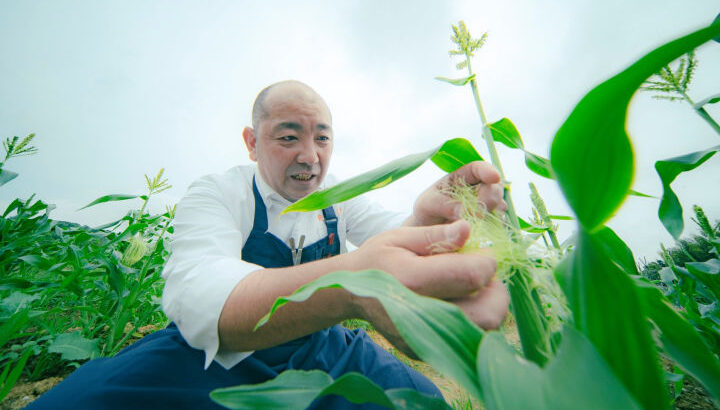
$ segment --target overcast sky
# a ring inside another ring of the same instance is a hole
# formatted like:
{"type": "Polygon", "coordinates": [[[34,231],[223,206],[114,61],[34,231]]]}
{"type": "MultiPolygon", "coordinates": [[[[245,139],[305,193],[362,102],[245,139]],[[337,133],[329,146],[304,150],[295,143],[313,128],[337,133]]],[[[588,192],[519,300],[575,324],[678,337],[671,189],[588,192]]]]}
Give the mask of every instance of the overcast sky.
{"type": "MultiPolygon", "coordinates": [[[[390,2],[386,1],[94,1],[0,1],[0,137],[36,133],[37,156],[14,158],[5,167],[21,175],[0,189],[0,206],[35,193],[43,200],[57,205],[53,217],[95,225],[115,219],[137,204],[126,202],[75,211],[105,193],[144,193],[144,174],[154,175],[161,166],[173,187],[150,204],[155,211],[177,201],[195,178],[249,162],[240,130],[250,122],[250,108],[257,92],[270,83],[289,78],[306,82],[324,96],[332,111],[336,141],[330,172],[342,180],[409,153],[424,151],[454,137],[467,137],[486,155],[470,90],[435,81],[434,76],[461,77],[447,51],[452,47],[450,25],[463,18],[476,37],[487,30],[488,42],[473,60],[486,113],[492,122],[506,116],[516,123],[529,149],[547,157],[552,136],[584,93],[658,45],[709,23],[720,11],[718,0],[669,1],[665,0],[447,1],[390,2]]],[[[719,137],[685,104],[655,100],[641,93],[632,102],[628,127],[635,146],[637,168],[634,189],[659,196],[663,190],[653,167],[654,161],[718,145],[719,137]]],[[[657,218],[657,199],[630,198],[610,224],[640,257],[654,258],[661,242],[672,242],[657,218]]],[[[695,203],[702,205],[712,219],[720,219],[720,157],[714,157],[694,173],[680,176],[673,186],[687,210],[695,203]]],[[[570,213],[554,183],[530,174],[516,153],[499,148],[520,216],[530,216],[527,182],[535,180],[552,213],[570,213]]],[[[418,173],[369,195],[393,210],[410,210],[414,197],[442,173],[428,163],[418,173]]],[[[720,44],[711,43],[698,50],[699,66],[689,95],[697,100],[720,91],[720,44]]],[[[720,103],[708,110],[720,120],[720,103]]],[[[563,225],[562,236],[569,236],[573,225],[563,225]]]]}

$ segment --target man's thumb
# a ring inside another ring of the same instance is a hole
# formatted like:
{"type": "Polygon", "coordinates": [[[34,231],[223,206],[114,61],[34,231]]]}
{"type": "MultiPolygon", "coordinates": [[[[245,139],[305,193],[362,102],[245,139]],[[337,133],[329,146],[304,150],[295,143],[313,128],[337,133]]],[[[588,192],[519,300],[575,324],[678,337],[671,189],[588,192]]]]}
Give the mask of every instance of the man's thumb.
{"type": "Polygon", "coordinates": [[[409,227],[398,230],[397,234],[393,241],[395,245],[405,248],[421,256],[455,251],[461,247],[465,243],[469,236],[470,232],[470,226],[468,222],[464,220],[459,220],[449,224],[415,227],[409,227]]]}

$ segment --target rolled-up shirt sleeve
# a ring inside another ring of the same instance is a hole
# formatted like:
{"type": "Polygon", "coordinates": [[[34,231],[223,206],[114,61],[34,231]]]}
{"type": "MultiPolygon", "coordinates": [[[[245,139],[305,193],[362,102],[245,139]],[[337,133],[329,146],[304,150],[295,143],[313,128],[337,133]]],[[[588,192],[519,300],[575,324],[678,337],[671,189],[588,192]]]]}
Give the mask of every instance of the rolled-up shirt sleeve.
{"type": "MultiPolygon", "coordinates": [[[[228,207],[235,204],[224,195],[216,179],[209,175],[193,183],[182,200],[178,203],[174,223],[174,232],[170,247],[171,255],[163,271],[165,282],[162,301],[163,308],[168,317],[175,322],[187,343],[194,348],[206,351],[205,369],[215,360],[225,367],[230,367],[253,352],[219,352],[219,342],[218,325],[220,314],[226,301],[234,287],[249,273],[264,268],[241,260],[242,247],[246,239],[241,225],[244,220],[237,214],[252,213],[255,209],[232,210],[228,207]]],[[[244,200],[243,206],[255,207],[251,200],[244,200]]]]}

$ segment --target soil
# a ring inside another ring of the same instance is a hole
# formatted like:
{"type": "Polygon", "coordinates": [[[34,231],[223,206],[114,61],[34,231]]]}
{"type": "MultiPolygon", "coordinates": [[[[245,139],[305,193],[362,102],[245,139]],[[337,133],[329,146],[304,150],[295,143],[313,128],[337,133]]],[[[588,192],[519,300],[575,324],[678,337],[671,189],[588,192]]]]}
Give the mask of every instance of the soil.
{"type": "Polygon", "coordinates": [[[15,410],[22,409],[41,395],[60,382],[63,378],[59,377],[51,377],[49,378],[33,382],[19,381],[18,382],[0,404],[0,409],[5,410],[15,410]]]}
{"type": "Polygon", "coordinates": [[[703,387],[694,379],[688,376],[685,377],[681,394],[676,401],[675,404],[676,409],[694,409],[711,410],[715,409],[710,400],[709,395],[703,387]]]}

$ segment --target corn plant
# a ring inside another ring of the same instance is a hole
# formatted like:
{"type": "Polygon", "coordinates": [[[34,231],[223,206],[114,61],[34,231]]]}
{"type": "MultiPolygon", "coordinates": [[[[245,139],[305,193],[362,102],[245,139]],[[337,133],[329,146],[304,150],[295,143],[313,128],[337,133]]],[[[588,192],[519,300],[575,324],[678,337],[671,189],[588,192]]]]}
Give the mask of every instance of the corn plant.
{"type": "MultiPolygon", "coordinates": [[[[128,343],[131,338],[140,336],[139,327],[151,324],[162,325],[168,320],[161,311],[159,301],[163,283],[160,275],[168,253],[164,245],[167,234],[172,233],[171,222],[174,216],[174,207],[168,207],[163,214],[153,215],[146,212],[148,201],[155,194],[170,187],[160,171],[155,178],[146,177],[148,193],[131,197],[143,200],[139,210],[131,211],[118,220],[97,228],[55,220],[49,216],[54,206],[35,199],[14,200],[0,217],[0,393],[6,394],[22,372],[27,379],[34,380],[65,373],[68,366],[76,366],[82,361],[101,356],[112,356],[128,343]]],[[[113,195],[100,198],[87,206],[115,200],[120,196],[113,195]]]]}
{"type": "MultiPolygon", "coordinates": [[[[696,113],[720,136],[720,126],[706,110],[704,106],[720,102],[720,93],[708,97],[696,103],[689,95],[689,88],[697,63],[697,59],[694,52],[690,51],[678,61],[677,67],[673,67],[669,64],[663,67],[642,85],[641,90],[657,93],[653,97],[657,99],[672,101],[683,101],[689,104],[696,113]]],[[[684,229],[683,209],[676,195],[670,185],[681,173],[690,171],[698,167],[715,155],[720,149],[720,144],[706,149],[658,161],[654,164],[663,186],[663,194],[658,211],[658,216],[667,230],[674,238],[678,239],[684,229]]]]}
{"type": "MultiPolygon", "coordinates": [[[[547,327],[523,341],[522,354],[509,346],[499,332],[484,332],[472,323],[452,304],[415,294],[386,273],[377,270],[330,273],[298,289],[293,295],[278,299],[268,315],[257,326],[261,326],[285,303],[304,301],[319,289],[340,286],[359,296],[377,298],[411,349],[423,360],[457,382],[491,409],[536,408],[669,408],[670,399],[660,366],[658,348],[704,385],[717,405],[720,398],[720,362],[689,322],[674,310],[659,290],[639,275],[631,251],[605,224],[628,195],[635,167],[630,139],[625,130],[627,107],[633,95],[648,77],[672,61],[720,34],[719,22],[657,48],[615,76],[594,88],[580,101],[554,137],[548,161],[528,161],[548,175],[556,178],[578,221],[575,248],[556,266],[555,273],[572,314],[548,347],[547,327]],[[600,150],[607,155],[593,155],[600,150]]],[[[448,408],[446,404],[403,388],[384,391],[365,378],[352,372],[334,380],[322,372],[286,371],[277,378],[261,384],[214,390],[210,398],[229,408],[258,407],[306,408],[315,398],[328,394],[342,394],[352,402],[371,402],[391,408],[448,408]]],[[[480,157],[467,140],[455,139],[427,152],[411,155],[298,201],[284,211],[315,210],[387,184],[408,173],[429,159],[448,173],[480,157]]],[[[513,313],[543,322],[534,293],[527,286],[512,297],[513,313]]],[[[472,39],[463,24],[454,28],[456,43],[472,52],[482,45],[484,38],[472,39]]],[[[483,119],[483,136],[490,146],[494,128],[483,119]]],[[[467,84],[475,80],[468,60],[459,66],[470,71],[470,77],[453,81],[467,84]]]]}
{"type": "MultiPolygon", "coordinates": [[[[654,282],[662,289],[668,300],[678,307],[681,314],[688,322],[692,324],[716,356],[720,357],[720,288],[717,283],[717,278],[720,273],[720,261],[718,257],[720,250],[720,243],[717,239],[720,234],[720,225],[710,223],[701,207],[694,206],[696,216],[695,221],[701,229],[702,236],[697,236],[694,241],[679,240],[677,246],[667,249],[662,245],[661,260],[656,263],[656,277],[654,282]]],[[[647,277],[650,273],[642,272],[647,277]]]]}

